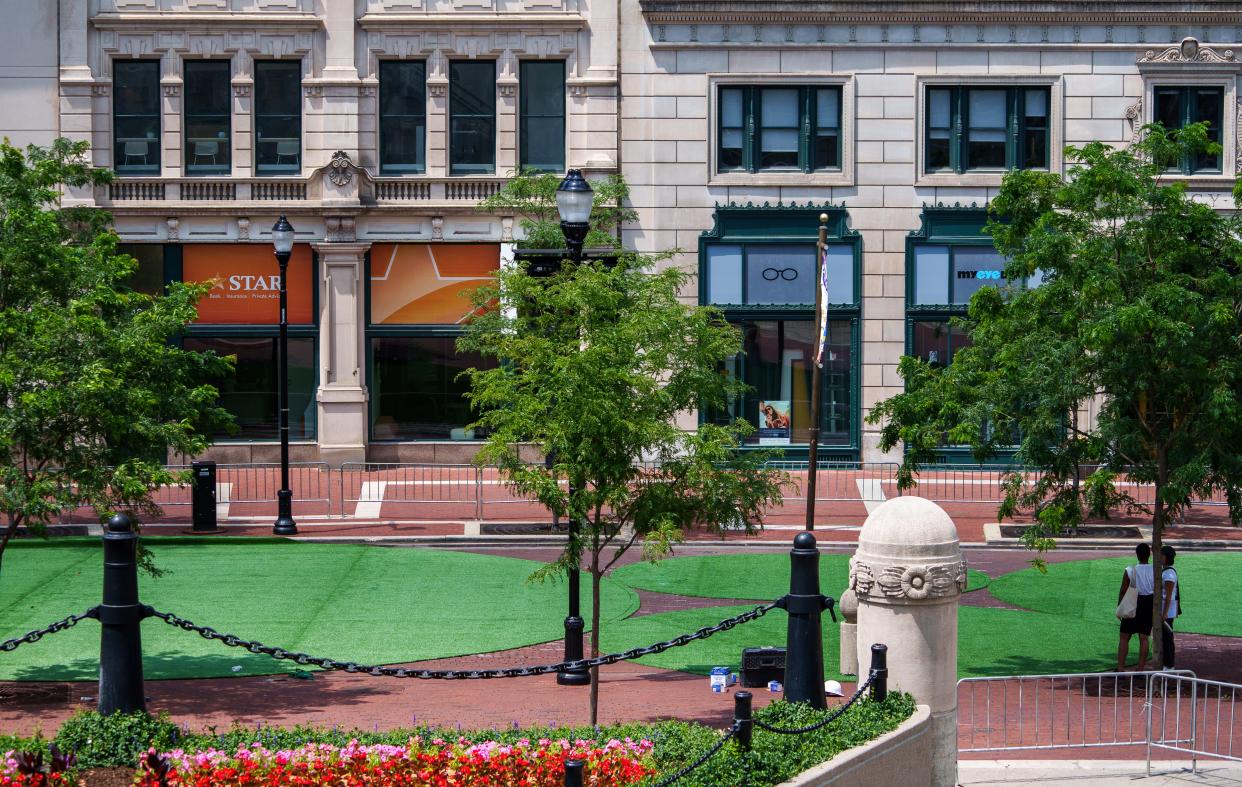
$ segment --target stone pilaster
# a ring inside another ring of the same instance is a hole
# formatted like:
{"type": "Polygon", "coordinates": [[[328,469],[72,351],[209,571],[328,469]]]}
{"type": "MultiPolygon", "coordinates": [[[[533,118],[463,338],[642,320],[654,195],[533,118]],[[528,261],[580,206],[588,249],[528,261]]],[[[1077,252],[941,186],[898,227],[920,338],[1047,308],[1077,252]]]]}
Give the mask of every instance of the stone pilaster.
{"type": "Polygon", "coordinates": [[[334,467],[348,461],[363,461],[366,452],[368,395],[365,382],[364,323],[365,282],[363,261],[370,244],[353,242],[353,217],[329,218],[329,240],[313,245],[319,256],[320,358],[320,383],[318,389],[318,423],[320,458],[334,467]],[[351,239],[347,241],[331,241],[333,234],[351,239]],[[332,232],[332,221],[336,221],[336,233],[332,232]]]}

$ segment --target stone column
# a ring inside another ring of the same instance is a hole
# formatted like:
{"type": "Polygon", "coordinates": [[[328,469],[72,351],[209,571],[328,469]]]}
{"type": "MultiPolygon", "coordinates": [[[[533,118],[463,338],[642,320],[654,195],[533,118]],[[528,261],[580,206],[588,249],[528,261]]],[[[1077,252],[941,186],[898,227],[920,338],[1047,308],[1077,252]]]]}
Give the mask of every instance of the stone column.
{"type": "Polygon", "coordinates": [[[957,742],[957,615],[959,598],[966,586],[966,570],[954,522],[938,505],[919,497],[898,497],[884,502],[869,515],[859,535],[857,552],[850,562],[849,586],[858,599],[857,656],[860,672],[870,663],[870,647],[878,642],[888,646],[889,690],[910,692],[919,704],[927,704],[931,711],[933,755],[931,784],[935,787],[952,787],[956,782],[957,742]]]}
{"type": "Polygon", "coordinates": [[[838,608],[842,615],[843,619],[839,627],[839,671],[845,675],[858,675],[857,628],[858,599],[853,589],[847,589],[841,596],[838,608]]]}
{"type": "Polygon", "coordinates": [[[320,358],[321,377],[318,389],[318,427],[320,459],[335,467],[344,462],[365,460],[367,433],[368,396],[365,384],[364,321],[364,256],[371,244],[352,242],[354,217],[327,217],[329,241],[313,245],[319,256],[320,358]],[[351,241],[331,241],[333,235],[350,237],[351,241]]]}

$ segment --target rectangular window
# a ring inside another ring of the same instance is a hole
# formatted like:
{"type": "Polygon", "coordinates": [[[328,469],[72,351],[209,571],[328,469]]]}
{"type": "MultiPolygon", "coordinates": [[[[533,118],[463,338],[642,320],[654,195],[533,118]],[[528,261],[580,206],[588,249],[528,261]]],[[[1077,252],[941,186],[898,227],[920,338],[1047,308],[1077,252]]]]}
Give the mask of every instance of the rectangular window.
{"type": "MultiPolygon", "coordinates": [[[[706,247],[707,298],[709,303],[720,305],[793,305],[812,306],[815,301],[816,246],[809,244],[788,245],[766,244],[735,245],[731,244],[711,244],[706,247]]],[[[828,246],[827,261],[830,303],[852,305],[855,301],[853,244],[835,243],[828,246]]]]}
{"type": "MultiPolygon", "coordinates": [[[[1003,286],[1006,260],[992,246],[953,246],[920,244],[914,247],[914,278],[911,305],[940,306],[967,306],[972,295],[984,286],[1003,286]]],[[[1025,286],[1039,286],[1035,276],[1025,286]]]]}
{"type": "MultiPolygon", "coordinates": [[[[728,411],[712,413],[710,417],[719,422],[741,417],[758,428],[761,424],[760,410],[768,402],[788,403],[791,444],[805,444],[809,441],[811,377],[816,341],[816,326],[813,320],[746,320],[732,323],[742,331],[744,352],[732,358],[724,372],[746,383],[752,389],[736,399],[728,411]]],[[[829,336],[822,378],[820,440],[822,445],[849,445],[852,392],[851,377],[851,326],[849,320],[832,320],[829,324],[829,336]]],[[[747,437],[747,443],[756,444],[759,438],[757,430],[747,437]]]]}
{"type": "Polygon", "coordinates": [[[160,133],[161,129],[160,64],[158,60],[118,60],[113,62],[114,104],[114,159],[116,173],[123,175],[160,175],[160,133]]]}
{"type": "MultiPolygon", "coordinates": [[[[278,339],[274,337],[209,337],[194,336],[183,339],[183,349],[200,352],[211,350],[222,356],[236,356],[235,374],[213,382],[220,391],[220,405],[234,416],[239,431],[235,433],[224,432],[215,437],[226,439],[273,440],[279,438],[278,376],[278,339]]],[[[289,371],[290,437],[295,440],[309,440],[315,437],[316,409],[315,389],[318,365],[314,338],[289,338],[289,371]]]]}
{"type": "Polygon", "coordinates": [[[519,88],[520,93],[519,116],[519,165],[522,170],[542,172],[562,172],[565,168],[565,61],[523,61],[520,65],[519,88]]]}
{"type": "Polygon", "coordinates": [[[184,67],[184,114],[185,134],[184,153],[187,175],[229,174],[231,161],[230,122],[231,91],[230,86],[230,64],[226,61],[186,61],[184,67]]]}
{"type": "MultiPolygon", "coordinates": [[[[1218,87],[1156,87],[1154,91],[1153,121],[1162,125],[1169,130],[1177,130],[1193,123],[1204,122],[1208,124],[1208,139],[1220,145],[1223,114],[1223,89],[1218,87]]],[[[1174,164],[1171,168],[1188,175],[1200,172],[1221,172],[1220,153],[1199,152],[1174,164]]]]}
{"type": "Polygon", "coordinates": [[[449,104],[449,141],[450,175],[490,174],[495,171],[496,92],[495,83],[495,61],[452,61],[450,65],[449,104]]]}
{"type": "Polygon", "coordinates": [[[481,437],[465,427],[475,419],[465,395],[469,388],[469,381],[458,376],[468,368],[489,368],[495,362],[477,355],[457,353],[455,336],[434,337],[372,337],[371,344],[373,369],[371,414],[373,439],[378,440],[446,439],[465,440],[481,437]]]}
{"type": "Polygon", "coordinates": [[[936,87],[927,88],[925,114],[925,172],[999,171],[1014,168],[1045,169],[1049,166],[1049,123],[1050,89],[1045,87],[936,87]]]}
{"type": "Polygon", "coordinates": [[[381,61],[379,72],[379,124],[380,172],[386,175],[421,174],[425,171],[426,127],[426,69],[424,61],[381,61]]]}
{"type": "Polygon", "coordinates": [[[295,174],[300,171],[301,157],[301,64],[295,61],[261,61],[255,63],[254,108],[256,136],[256,171],[258,175],[295,174]]]}
{"type": "Polygon", "coordinates": [[[841,87],[784,86],[776,87],[741,87],[727,86],[719,88],[718,99],[717,169],[721,172],[799,171],[808,172],[838,170],[841,166],[841,87]]]}

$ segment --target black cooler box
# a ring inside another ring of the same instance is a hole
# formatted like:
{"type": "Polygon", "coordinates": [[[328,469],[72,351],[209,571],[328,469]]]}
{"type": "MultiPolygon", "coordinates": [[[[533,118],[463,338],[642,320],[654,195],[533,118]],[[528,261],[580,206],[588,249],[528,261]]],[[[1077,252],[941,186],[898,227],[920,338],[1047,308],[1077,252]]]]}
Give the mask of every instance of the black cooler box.
{"type": "Polygon", "coordinates": [[[769,681],[775,680],[783,683],[786,660],[786,649],[782,647],[770,647],[760,647],[744,648],[742,653],[740,682],[743,687],[750,688],[766,687],[769,681]]]}

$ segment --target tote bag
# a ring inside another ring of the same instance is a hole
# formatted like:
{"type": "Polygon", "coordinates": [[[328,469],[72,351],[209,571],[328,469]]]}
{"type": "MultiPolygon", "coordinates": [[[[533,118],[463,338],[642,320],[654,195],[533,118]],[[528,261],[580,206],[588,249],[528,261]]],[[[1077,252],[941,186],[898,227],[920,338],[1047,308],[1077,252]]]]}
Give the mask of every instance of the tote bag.
{"type": "Polygon", "coordinates": [[[1137,586],[1129,568],[1126,568],[1126,576],[1131,579],[1128,587],[1116,609],[1116,617],[1119,619],[1130,619],[1134,618],[1137,609],[1138,593],[1137,586]]]}

